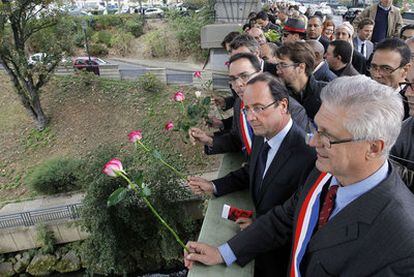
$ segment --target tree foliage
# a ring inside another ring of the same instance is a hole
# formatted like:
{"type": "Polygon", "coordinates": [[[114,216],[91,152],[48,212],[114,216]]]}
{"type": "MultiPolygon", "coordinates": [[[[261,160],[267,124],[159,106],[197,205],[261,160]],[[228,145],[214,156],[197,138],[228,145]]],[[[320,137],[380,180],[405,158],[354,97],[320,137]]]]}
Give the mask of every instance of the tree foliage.
{"type": "Polygon", "coordinates": [[[66,51],[70,51],[71,44],[70,31],[68,30],[71,26],[62,21],[62,15],[59,9],[59,4],[57,1],[45,0],[21,0],[17,1],[5,0],[1,0],[0,7],[0,61],[3,65],[12,82],[21,102],[35,122],[39,130],[43,130],[47,123],[47,118],[44,113],[41,106],[39,94],[42,88],[48,81],[61,60],[66,51]],[[28,60],[30,50],[46,54],[42,61],[34,64],[29,64],[28,60]]]}

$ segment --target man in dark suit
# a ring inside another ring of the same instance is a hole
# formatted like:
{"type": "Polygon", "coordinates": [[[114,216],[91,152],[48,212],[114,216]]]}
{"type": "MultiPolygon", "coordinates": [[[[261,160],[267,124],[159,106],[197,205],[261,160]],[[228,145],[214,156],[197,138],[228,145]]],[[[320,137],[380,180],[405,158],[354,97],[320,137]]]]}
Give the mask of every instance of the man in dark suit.
{"type": "MultiPolygon", "coordinates": [[[[249,152],[249,148],[252,145],[246,145],[246,141],[243,137],[242,133],[243,129],[241,125],[241,116],[240,111],[242,103],[241,99],[246,88],[247,81],[256,74],[261,72],[261,66],[256,56],[249,53],[239,53],[232,56],[229,61],[229,74],[230,84],[237,94],[238,96],[235,102],[233,110],[233,125],[231,131],[225,134],[218,136],[210,136],[205,132],[198,128],[191,128],[189,131],[190,139],[201,143],[205,145],[205,152],[208,154],[217,154],[229,152],[239,152],[243,149],[249,152]]],[[[304,109],[298,102],[291,98],[289,109],[293,119],[301,128],[305,129],[308,124],[308,118],[304,109]]]]}
{"type": "Polygon", "coordinates": [[[404,105],[404,119],[408,118],[409,114],[409,108],[405,94],[407,87],[403,84],[412,66],[411,61],[411,53],[410,49],[406,43],[400,39],[396,38],[388,38],[377,44],[372,59],[369,72],[370,72],[371,78],[380,83],[388,86],[392,88],[401,95],[404,105]]]}
{"type": "Polygon", "coordinates": [[[322,105],[315,119],[316,127],[310,138],[310,145],[316,147],[317,154],[316,169],[311,173],[304,186],[281,206],[277,206],[219,248],[202,243],[191,242],[187,244],[191,253],[185,253],[185,265],[190,268],[193,262],[198,261],[210,265],[226,262],[227,266],[234,262],[243,266],[260,253],[292,243],[293,247],[289,272],[289,276],[414,276],[414,264],[414,198],[387,160],[387,154],[397,137],[401,126],[400,122],[403,115],[403,107],[398,95],[391,89],[362,75],[337,78],[326,86],[321,95],[322,105]]]}
{"type": "Polygon", "coordinates": [[[357,35],[353,38],[353,42],[354,48],[355,49],[363,55],[366,60],[369,60],[370,57],[373,52],[374,48],[374,45],[370,40],[373,31],[374,25],[374,21],[368,18],[364,18],[358,23],[357,30],[357,35]]]}
{"type": "MultiPolygon", "coordinates": [[[[314,166],[315,154],[314,150],[305,144],[305,132],[293,122],[288,111],[289,100],[288,91],[281,81],[264,72],[254,77],[248,82],[246,90],[243,96],[244,108],[247,118],[253,129],[255,136],[251,155],[247,164],[238,170],[231,173],[224,177],[211,182],[199,177],[189,177],[189,187],[197,194],[209,194],[214,193],[217,197],[228,193],[249,188],[256,210],[257,219],[275,206],[281,204],[290,197],[299,185],[303,184],[308,174],[314,166]],[[266,147],[268,152],[263,152],[266,147]],[[262,162],[263,157],[267,162],[262,162]]],[[[289,248],[287,247],[277,253],[266,253],[256,260],[257,271],[255,276],[273,276],[277,273],[284,274],[287,268],[289,248]]],[[[244,229],[251,224],[252,220],[243,218],[235,221],[244,229]]]]}
{"type": "Polygon", "coordinates": [[[313,50],[315,57],[315,65],[314,69],[313,74],[316,80],[320,81],[329,82],[338,77],[330,70],[329,67],[328,63],[324,60],[324,56],[325,50],[323,46],[319,41],[315,40],[308,40],[305,42],[309,44],[309,45],[313,50]]]}
{"type": "Polygon", "coordinates": [[[327,49],[329,44],[329,40],[326,37],[322,36],[322,19],[318,16],[313,15],[309,18],[307,26],[307,39],[316,40],[318,40],[323,46],[326,52],[327,49]]]}
{"type": "Polygon", "coordinates": [[[353,66],[351,62],[352,52],[352,46],[346,41],[339,40],[330,42],[328,49],[325,55],[326,60],[329,65],[329,67],[332,71],[335,74],[339,77],[346,76],[352,76],[359,75],[359,73],[353,66]]]}

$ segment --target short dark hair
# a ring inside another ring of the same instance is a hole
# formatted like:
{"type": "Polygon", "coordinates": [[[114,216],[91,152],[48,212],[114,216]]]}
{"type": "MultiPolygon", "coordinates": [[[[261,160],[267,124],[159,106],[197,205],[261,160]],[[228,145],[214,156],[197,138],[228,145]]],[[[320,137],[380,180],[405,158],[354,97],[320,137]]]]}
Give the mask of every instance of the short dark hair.
{"type": "Polygon", "coordinates": [[[314,18],[319,19],[319,20],[321,24],[322,27],[323,23],[323,19],[318,15],[313,15],[308,18],[308,23],[309,21],[310,20],[314,18]]]}
{"type": "Polygon", "coordinates": [[[349,42],[341,40],[336,40],[329,43],[334,47],[333,54],[335,57],[339,56],[341,57],[341,61],[346,64],[350,63],[352,56],[353,50],[351,45],[349,42]]]}
{"type": "Polygon", "coordinates": [[[235,38],[239,35],[240,35],[240,32],[236,31],[235,31],[228,33],[224,38],[221,44],[221,45],[224,49],[226,44],[230,44],[234,39],[235,38]]]}
{"type": "Polygon", "coordinates": [[[271,93],[272,98],[276,101],[280,101],[284,99],[286,99],[289,106],[289,93],[287,88],[286,87],[284,82],[279,78],[275,77],[269,73],[268,72],[264,72],[259,74],[255,76],[247,82],[247,85],[251,85],[256,83],[259,82],[265,82],[268,86],[269,89],[271,93]]]}
{"type": "Polygon", "coordinates": [[[404,66],[410,62],[411,58],[411,53],[410,49],[406,43],[402,40],[398,38],[387,38],[376,45],[374,53],[379,50],[385,50],[394,51],[399,53],[401,57],[400,67],[404,66]]]}
{"type": "Polygon", "coordinates": [[[414,29],[414,24],[410,24],[403,26],[401,29],[400,34],[400,38],[402,38],[402,33],[403,35],[404,31],[414,29]]]}
{"type": "Polygon", "coordinates": [[[366,25],[374,25],[375,23],[372,19],[368,18],[364,18],[358,23],[357,28],[359,30],[363,29],[366,25]]]}
{"type": "Polygon", "coordinates": [[[247,34],[241,34],[233,39],[233,40],[230,44],[230,49],[235,50],[243,46],[247,47],[251,52],[254,52],[259,50],[259,45],[257,41],[251,36],[247,34]]]}
{"type": "Polygon", "coordinates": [[[229,60],[229,66],[234,62],[239,60],[241,59],[245,59],[249,60],[254,69],[258,72],[261,71],[261,65],[258,58],[254,54],[248,53],[237,53],[239,54],[232,55],[229,60]]]}
{"type": "Polygon", "coordinates": [[[265,21],[269,20],[269,18],[267,12],[263,11],[260,11],[258,14],[257,12],[256,19],[260,19],[265,21]]]}
{"type": "Polygon", "coordinates": [[[304,63],[306,66],[305,72],[307,76],[311,76],[313,72],[315,61],[315,55],[313,49],[306,42],[302,41],[291,42],[283,43],[281,47],[278,48],[275,55],[279,58],[287,57],[295,63],[304,63]]]}

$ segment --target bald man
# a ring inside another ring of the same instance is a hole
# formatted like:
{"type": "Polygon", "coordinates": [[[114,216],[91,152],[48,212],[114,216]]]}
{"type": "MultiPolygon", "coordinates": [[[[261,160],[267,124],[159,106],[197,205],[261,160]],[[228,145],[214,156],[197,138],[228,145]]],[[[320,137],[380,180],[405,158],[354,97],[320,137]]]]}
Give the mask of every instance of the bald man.
{"type": "Polygon", "coordinates": [[[330,70],[328,65],[324,58],[325,47],[317,40],[308,40],[306,41],[311,47],[315,55],[315,67],[313,73],[316,80],[321,81],[329,82],[336,78],[337,76],[330,70]]]}

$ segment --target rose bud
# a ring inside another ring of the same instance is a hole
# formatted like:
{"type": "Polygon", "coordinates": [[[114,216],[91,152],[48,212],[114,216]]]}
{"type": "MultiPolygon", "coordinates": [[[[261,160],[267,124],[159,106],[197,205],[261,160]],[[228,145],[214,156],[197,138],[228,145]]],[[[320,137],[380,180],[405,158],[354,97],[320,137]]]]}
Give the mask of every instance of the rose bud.
{"type": "Polygon", "coordinates": [[[140,130],[136,130],[131,132],[128,134],[129,141],[133,143],[135,143],[137,141],[142,139],[142,131],[140,130]]]}
{"type": "Polygon", "coordinates": [[[199,78],[201,78],[201,71],[195,71],[194,73],[194,77],[199,78]]]}
{"type": "Polygon", "coordinates": [[[196,98],[200,98],[202,93],[201,91],[195,91],[195,94],[196,98]]]}
{"type": "Polygon", "coordinates": [[[168,131],[172,130],[174,127],[174,125],[172,121],[168,121],[165,126],[165,130],[168,131]]]}
{"type": "Polygon", "coordinates": [[[180,102],[184,101],[185,97],[183,92],[181,91],[177,91],[174,95],[174,99],[176,102],[180,102]]]}
{"type": "Polygon", "coordinates": [[[107,175],[112,177],[116,177],[118,176],[118,172],[124,172],[123,169],[121,161],[118,159],[114,158],[112,159],[104,165],[102,172],[107,175]]]}

